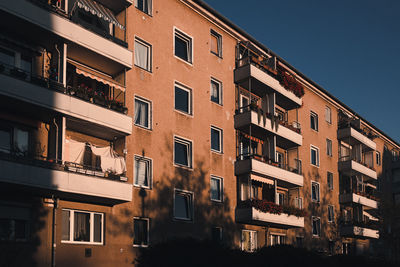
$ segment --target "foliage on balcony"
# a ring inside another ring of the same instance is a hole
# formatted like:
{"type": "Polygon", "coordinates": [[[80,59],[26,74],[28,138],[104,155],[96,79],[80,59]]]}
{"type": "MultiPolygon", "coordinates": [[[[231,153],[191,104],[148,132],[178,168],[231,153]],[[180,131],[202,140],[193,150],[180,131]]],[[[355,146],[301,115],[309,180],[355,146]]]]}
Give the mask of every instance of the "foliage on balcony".
{"type": "Polygon", "coordinates": [[[296,80],[296,78],[291,75],[286,73],[286,71],[279,67],[277,69],[278,71],[277,78],[280,84],[287,90],[294,93],[296,96],[301,98],[304,94],[305,93],[304,90],[303,86],[296,80]]]}
{"type": "Polygon", "coordinates": [[[282,206],[269,201],[267,200],[251,199],[242,202],[243,207],[248,207],[246,208],[252,207],[262,212],[280,215],[281,214],[283,213],[289,215],[293,215],[297,217],[304,217],[306,212],[302,209],[287,205],[282,206]]]}
{"type": "Polygon", "coordinates": [[[378,197],[377,197],[373,194],[361,191],[358,191],[354,189],[353,192],[354,193],[361,196],[377,201],[378,201],[378,197]]]}

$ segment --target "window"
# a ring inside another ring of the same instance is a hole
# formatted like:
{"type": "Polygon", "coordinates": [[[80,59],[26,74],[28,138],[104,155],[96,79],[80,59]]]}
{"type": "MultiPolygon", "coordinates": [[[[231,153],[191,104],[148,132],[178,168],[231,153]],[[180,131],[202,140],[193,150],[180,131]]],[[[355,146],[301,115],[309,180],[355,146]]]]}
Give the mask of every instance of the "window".
{"type": "Polygon", "coordinates": [[[376,151],[376,163],[378,166],[381,165],[381,156],[380,152],[376,151]]]}
{"type": "Polygon", "coordinates": [[[282,235],[271,234],[270,237],[270,244],[271,246],[280,245],[285,245],[286,243],[286,236],[282,235]]]}
{"type": "Polygon", "coordinates": [[[314,131],[318,131],[318,115],[315,113],[311,111],[310,116],[310,125],[311,129],[316,130],[314,131]]]}
{"type": "Polygon", "coordinates": [[[134,218],[133,222],[134,224],[134,238],[133,242],[134,246],[147,247],[149,244],[149,219],[147,218],[134,218]]]}
{"type": "Polygon", "coordinates": [[[103,234],[104,230],[103,228],[104,214],[102,213],[72,210],[62,209],[62,242],[67,243],[82,243],[99,244],[103,244],[103,234]]]}
{"type": "Polygon", "coordinates": [[[174,162],[175,164],[191,168],[192,166],[192,142],[189,141],[178,137],[174,137],[174,162]]]}
{"type": "Polygon", "coordinates": [[[278,197],[278,205],[282,205],[281,206],[285,205],[285,194],[283,193],[277,193],[278,197]]]}
{"type": "Polygon", "coordinates": [[[334,206],[332,205],[328,205],[328,222],[334,222],[334,206]]]}
{"type": "Polygon", "coordinates": [[[211,232],[212,236],[212,240],[216,243],[221,243],[223,239],[223,234],[222,227],[212,227],[211,232]]]}
{"type": "Polygon", "coordinates": [[[221,129],[211,126],[211,149],[212,151],[221,153],[224,151],[222,150],[223,144],[223,133],[221,129]]]}
{"type": "MultiPolygon", "coordinates": [[[[0,128],[0,152],[13,153],[18,156],[27,156],[30,146],[30,132],[26,128],[24,129],[11,125],[1,125],[0,128]]],[[[1,124],[4,123],[0,121],[1,124]]]]}
{"type": "Polygon", "coordinates": [[[332,157],[332,141],[330,139],[326,139],[326,143],[327,155],[331,157],[332,157]]]}
{"type": "Polygon", "coordinates": [[[175,188],[174,195],[174,218],[179,220],[183,220],[192,221],[193,219],[193,193],[176,189],[175,188]]]}
{"type": "Polygon", "coordinates": [[[276,160],[278,164],[278,167],[283,168],[284,166],[284,157],[283,153],[277,152],[276,153],[276,160]]]}
{"type": "Polygon", "coordinates": [[[214,79],[211,79],[211,101],[216,103],[222,105],[222,83],[214,79]]]}
{"type": "Polygon", "coordinates": [[[0,241],[14,241],[18,242],[23,241],[28,241],[29,237],[29,233],[30,227],[29,222],[30,216],[30,212],[29,208],[24,207],[20,207],[12,205],[0,205],[0,241]]]}
{"type": "Polygon", "coordinates": [[[249,188],[249,184],[247,183],[241,183],[241,200],[244,201],[250,199],[257,199],[258,197],[258,191],[256,186],[252,185],[250,186],[250,190],[249,188]]]}
{"type": "Polygon", "coordinates": [[[135,37],[134,57],[134,64],[137,66],[150,72],[152,71],[152,67],[151,60],[152,62],[152,57],[151,52],[152,54],[152,49],[151,45],[147,43],[136,38],[135,37]]]}
{"type": "Polygon", "coordinates": [[[311,187],[312,191],[311,190],[312,194],[311,196],[312,200],[312,201],[317,202],[321,201],[320,200],[320,192],[319,183],[315,182],[313,182],[311,183],[312,189],[311,187]]]}
{"type": "Polygon", "coordinates": [[[192,114],[192,91],[189,89],[184,87],[177,84],[175,84],[175,109],[190,115],[192,114]]]}
{"type": "Polygon", "coordinates": [[[277,108],[275,108],[275,113],[277,114],[275,114],[278,118],[279,121],[287,121],[286,118],[286,113],[284,111],[277,108]]]}
{"type": "Polygon", "coordinates": [[[135,108],[134,121],[135,125],[143,127],[149,129],[151,129],[151,104],[150,102],[138,97],[135,97],[135,108]]]}
{"type": "Polygon", "coordinates": [[[325,117],[326,123],[327,121],[330,125],[332,123],[331,118],[331,111],[330,107],[326,106],[325,109],[325,117]]]}
{"type": "Polygon", "coordinates": [[[304,241],[304,237],[296,237],[296,247],[301,248],[303,247],[304,241]]]}
{"type": "Polygon", "coordinates": [[[222,57],[222,36],[214,31],[212,29],[211,31],[210,48],[211,53],[212,53],[218,56],[218,57],[222,57]]]}
{"type": "Polygon", "coordinates": [[[321,231],[320,224],[320,218],[318,217],[314,217],[313,215],[312,220],[312,235],[315,237],[320,237],[321,232],[320,229],[321,231]]]}
{"type": "Polygon", "coordinates": [[[312,165],[319,166],[319,149],[317,147],[311,146],[311,163],[312,165]]]}
{"type": "Polygon", "coordinates": [[[252,252],[256,250],[257,246],[257,232],[255,231],[246,230],[242,230],[241,247],[243,251],[252,252]]]}
{"type": "Polygon", "coordinates": [[[152,0],[133,0],[135,1],[134,3],[136,8],[149,15],[151,15],[152,11],[152,0]]]}
{"type": "Polygon", "coordinates": [[[303,209],[303,199],[300,197],[295,197],[294,200],[294,206],[299,209],[303,209]]]}
{"type": "Polygon", "coordinates": [[[8,65],[8,67],[15,66],[15,54],[14,52],[4,48],[0,47],[0,61],[3,65],[4,64],[8,65]]]}
{"type": "Polygon", "coordinates": [[[174,46],[175,56],[176,56],[190,63],[192,63],[192,38],[183,33],[182,32],[175,29],[175,35],[174,42],[175,40],[174,46]]]}
{"type": "Polygon", "coordinates": [[[212,176],[210,182],[211,200],[214,201],[222,202],[223,200],[223,179],[221,178],[212,176]]]}
{"type": "Polygon", "coordinates": [[[329,172],[327,172],[327,182],[328,188],[329,190],[333,190],[334,187],[333,182],[333,173],[329,172]]]}
{"type": "Polygon", "coordinates": [[[135,156],[135,162],[134,185],[139,187],[150,188],[151,188],[152,184],[152,160],[148,158],[146,158],[139,156],[135,156]]]}
{"type": "Polygon", "coordinates": [[[302,161],[299,159],[295,158],[294,161],[295,159],[295,164],[297,165],[295,165],[297,169],[297,173],[300,174],[302,174],[302,161]]]}

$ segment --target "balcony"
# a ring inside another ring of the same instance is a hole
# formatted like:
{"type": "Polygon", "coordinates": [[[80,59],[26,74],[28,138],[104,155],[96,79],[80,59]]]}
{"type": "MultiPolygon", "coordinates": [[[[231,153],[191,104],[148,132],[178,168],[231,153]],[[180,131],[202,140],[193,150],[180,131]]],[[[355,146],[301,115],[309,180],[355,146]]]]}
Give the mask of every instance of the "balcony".
{"type": "Polygon", "coordinates": [[[241,110],[242,112],[235,115],[234,118],[234,125],[236,129],[246,132],[250,124],[256,127],[252,127],[252,134],[259,137],[265,136],[265,133],[268,133],[277,135],[277,145],[283,148],[287,149],[293,147],[302,145],[302,137],[300,128],[298,123],[294,122],[290,124],[286,122],[278,120],[278,119],[270,114],[264,116],[261,110],[257,107],[252,108],[249,111],[248,107],[243,107],[241,110]]]}
{"type": "Polygon", "coordinates": [[[85,169],[85,166],[75,166],[74,170],[69,163],[63,164],[52,159],[36,157],[29,157],[25,155],[20,155],[0,152],[0,167],[2,171],[0,175],[0,182],[12,185],[22,186],[28,190],[35,190],[43,192],[50,195],[55,192],[57,195],[75,199],[81,199],[108,204],[113,204],[132,201],[132,185],[126,182],[126,177],[122,175],[109,175],[98,170],[85,169]]]}
{"type": "Polygon", "coordinates": [[[299,170],[295,168],[290,167],[286,165],[281,165],[277,163],[273,163],[265,159],[261,156],[254,155],[248,158],[242,159],[238,158],[235,162],[235,176],[252,173],[255,173],[261,176],[277,179],[279,183],[289,187],[303,186],[303,176],[299,170]]]}
{"type": "Polygon", "coordinates": [[[353,225],[349,224],[351,225],[345,225],[340,227],[340,234],[343,236],[348,237],[352,237],[367,238],[378,239],[379,237],[379,231],[377,230],[359,226],[353,225]]]}
{"type": "Polygon", "coordinates": [[[341,204],[350,203],[354,203],[362,205],[373,209],[377,209],[378,208],[378,204],[377,200],[373,199],[372,200],[373,196],[364,195],[366,196],[364,196],[360,194],[362,193],[344,193],[339,195],[339,201],[341,204]]]}
{"type": "MultiPolygon", "coordinates": [[[[0,9],[12,15],[34,24],[47,31],[49,31],[66,40],[70,45],[71,53],[82,53],[78,47],[82,47],[102,57],[108,58],[111,62],[115,62],[125,67],[132,68],[132,52],[127,49],[127,45],[125,41],[125,26],[118,22],[117,15],[105,7],[100,8],[105,11],[97,10],[94,15],[90,12],[85,11],[85,4],[80,4],[74,5],[75,11],[71,13],[73,6],[64,7],[55,5],[49,5],[47,0],[34,0],[30,1],[24,0],[5,0],[0,2],[0,9]],[[93,25],[105,24],[100,28],[93,25]],[[112,28],[115,30],[112,33],[108,30],[112,28]],[[100,11],[107,14],[98,14],[100,11]],[[93,20],[98,21],[96,24],[93,20]],[[115,26],[110,27],[111,24],[115,26]]],[[[92,0],[82,1],[77,2],[93,2],[92,0]]],[[[123,1],[114,1],[116,3],[123,3],[123,1]]],[[[74,1],[68,1],[71,5],[74,1]]],[[[96,3],[97,7],[102,5],[96,3]]],[[[53,3],[58,1],[49,1],[53,3]]]]}
{"type": "MultiPolygon", "coordinates": [[[[33,75],[29,72],[4,64],[0,64],[0,85],[1,83],[0,94],[4,95],[46,108],[51,109],[66,115],[73,117],[104,127],[106,127],[123,135],[131,134],[132,130],[132,118],[124,114],[127,111],[123,103],[116,98],[105,99],[100,103],[101,97],[90,97],[87,88],[70,86],[66,88],[61,84],[49,79],[33,75]]],[[[124,97],[124,91],[122,95],[124,97]]]]}
{"type": "Polygon", "coordinates": [[[349,140],[349,144],[352,145],[359,143],[363,144],[364,148],[368,150],[376,150],[376,143],[369,138],[363,133],[350,126],[346,126],[346,127],[338,129],[337,136],[338,136],[338,140],[349,140]]]}
{"type": "Polygon", "coordinates": [[[239,54],[236,60],[236,68],[234,71],[234,82],[247,89],[251,88],[252,92],[260,96],[270,93],[276,93],[276,103],[280,106],[288,110],[298,107],[302,105],[302,100],[301,98],[304,93],[303,87],[293,78],[288,76],[285,71],[283,71],[276,66],[276,59],[259,51],[249,43],[239,43],[239,54]]]}
{"type": "Polygon", "coordinates": [[[375,170],[367,165],[368,164],[363,164],[360,162],[358,162],[350,157],[351,156],[343,156],[339,158],[338,166],[338,170],[349,176],[355,175],[354,174],[354,172],[360,174],[361,174],[376,180],[377,178],[377,174],[375,170]]]}
{"type": "Polygon", "coordinates": [[[291,214],[285,213],[285,209],[281,206],[271,203],[267,205],[262,204],[263,200],[253,200],[240,203],[236,209],[235,213],[236,221],[242,223],[252,224],[271,227],[284,228],[304,228],[304,211],[293,208],[291,209],[296,210],[295,214],[291,214]],[[263,207],[267,207],[268,211],[262,211],[263,207]]]}

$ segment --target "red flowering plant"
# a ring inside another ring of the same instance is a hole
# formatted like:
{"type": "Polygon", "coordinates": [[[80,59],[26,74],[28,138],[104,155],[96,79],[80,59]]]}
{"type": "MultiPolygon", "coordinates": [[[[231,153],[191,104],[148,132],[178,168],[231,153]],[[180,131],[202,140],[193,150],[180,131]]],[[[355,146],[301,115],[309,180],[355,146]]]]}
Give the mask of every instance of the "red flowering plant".
{"type": "Polygon", "coordinates": [[[304,94],[305,93],[304,90],[303,86],[291,75],[286,73],[287,72],[280,67],[278,67],[278,72],[277,77],[279,82],[283,87],[289,91],[293,92],[296,96],[301,98],[304,94]]]}
{"type": "Polygon", "coordinates": [[[306,216],[306,212],[302,209],[297,208],[293,206],[286,205],[282,206],[270,201],[264,200],[255,199],[251,199],[243,202],[242,205],[245,207],[252,207],[262,212],[281,215],[279,214],[284,213],[289,215],[293,215],[297,217],[302,217],[306,216]]]}

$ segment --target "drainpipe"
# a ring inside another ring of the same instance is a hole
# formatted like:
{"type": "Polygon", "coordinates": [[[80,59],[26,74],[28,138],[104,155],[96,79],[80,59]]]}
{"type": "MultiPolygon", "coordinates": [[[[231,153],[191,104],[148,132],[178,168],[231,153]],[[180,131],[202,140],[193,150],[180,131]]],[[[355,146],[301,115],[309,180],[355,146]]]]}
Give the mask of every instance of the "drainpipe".
{"type": "Polygon", "coordinates": [[[55,44],[55,48],[58,54],[57,72],[58,72],[57,82],[61,82],[60,81],[61,76],[60,78],[61,73],[60,70],[61,66],[60,65],[61,57],[61,53],[59,49],[58,48],[57,44],[55,44]]]}
{"type": "Polygon", "coordinates": [[[56,265],[56,228],[57,224],[56,219],[56,211],[58,207],[58,198],[55,198],[54,194],[52,197],[53,203],[53,210],[52,215],[53,219],[52,224],[52,239],[51,258],[51,267],[55,267],[56,265]]]}
{"type": "Polygon", "coordinates": [[[57,164],[58,161],[58,133],[59,129],[57,124],[56,121],[56,117],[55,119],[54,117],[53,122],[56,128],[56,143],[55,154],[55,158],[57,164]]]}

